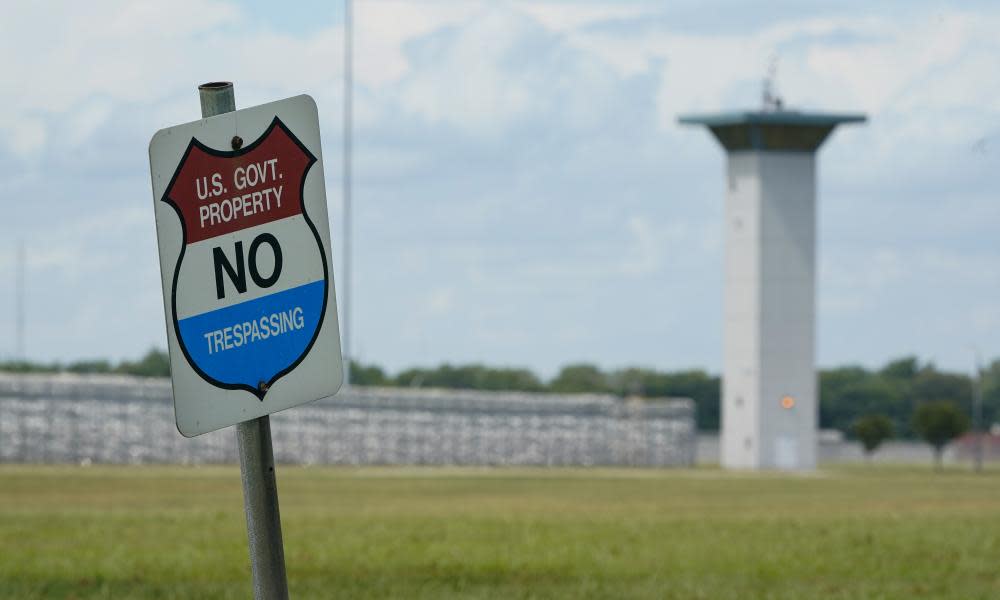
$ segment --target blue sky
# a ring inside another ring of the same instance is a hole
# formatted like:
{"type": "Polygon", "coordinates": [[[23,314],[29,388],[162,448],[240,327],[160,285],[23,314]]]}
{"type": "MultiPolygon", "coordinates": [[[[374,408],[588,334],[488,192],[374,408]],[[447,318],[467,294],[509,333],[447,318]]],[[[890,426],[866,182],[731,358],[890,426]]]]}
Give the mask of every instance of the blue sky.
{"type": "MultiPolygon", "coordinates": [[[[761,78],[776,56],[778,90],[793,108],[867,112],[870,123],[838,131],[819,155],[818,356],[821,365],[857,363],[873,366],[910,352],[945,367],[969,371],[973,348],[1000,357],[1000,205],[997,188],[1000,159],[1000,10],[985,3],[840,3],[817,8],[796,1],[749,9],[738,3],[359,1],[356,8],[355,354],[394,370],[445,361],[527,366],[547,375],[568,362],[718,370],[721,362],[723,154],[707,133],[677,126],[677,113],[758,107],[761,78]]],[[[233,79],[240,107],[307,92],[320,104],[331,220],[336,236],[341,228],[342,9],[320,1],[275,9],[269,2],[238,3],[186,0],[174,3],[70,3],[59,9],[18,4],[0,24],[0,52],[8,58],[0,88],[0,185],[0,278],[12,283],[17,240],[28,247],[28,356],[35,359],[124,358],[165,343],[146,146],[156,129],[198,118],[197,83],[233,79]]],[[[14,352],[13,285],[0,294],[0,358],[14,352]]]]}

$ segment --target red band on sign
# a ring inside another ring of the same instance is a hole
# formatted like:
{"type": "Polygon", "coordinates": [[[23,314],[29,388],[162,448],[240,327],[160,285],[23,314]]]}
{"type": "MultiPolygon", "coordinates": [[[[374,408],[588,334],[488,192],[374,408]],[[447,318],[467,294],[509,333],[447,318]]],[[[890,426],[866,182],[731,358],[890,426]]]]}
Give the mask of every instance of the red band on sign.
{"type": "Polygon", "coordinates": [[[275,118],[268,130],[252,144],[239,150],[228,152],[211,149],[193,138],[163,198],[176,207],[184,222],[185,240],[189,244],[302,213],[302,189],[308,169],[317,160],[286,127],[279,119],[275,118]]]}

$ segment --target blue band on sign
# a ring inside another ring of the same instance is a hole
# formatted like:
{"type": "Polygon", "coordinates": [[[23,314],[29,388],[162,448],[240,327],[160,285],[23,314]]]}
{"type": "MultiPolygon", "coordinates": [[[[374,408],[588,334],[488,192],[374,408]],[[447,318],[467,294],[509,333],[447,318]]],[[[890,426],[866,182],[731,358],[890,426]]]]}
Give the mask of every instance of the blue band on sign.
{"type": "Polygon", "coordinates": [[[221,382],[257,387],[261,382],[270,382],[281,372],[296,363],[311,343],[318,325],[326,293],[324,281],[320,280],[266,296],[179,320],[179,331],[191,359],[209,376],[221,382]]]}

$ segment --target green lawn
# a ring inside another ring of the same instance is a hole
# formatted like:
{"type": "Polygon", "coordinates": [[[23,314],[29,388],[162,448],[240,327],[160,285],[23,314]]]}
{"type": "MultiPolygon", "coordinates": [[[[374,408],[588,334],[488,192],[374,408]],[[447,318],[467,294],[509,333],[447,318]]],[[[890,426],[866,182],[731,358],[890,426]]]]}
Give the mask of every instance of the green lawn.
{"type": "MultiPolygon", "coordinates": [[[[825,470],[814,476],[739,475],[708,469],[684,471],[576,469],[342,469],[281,466],[278,472],[288,570],[292,598],[948,598],[965,600],[1000,598],[1000,472],[977,476],[956,471],[934,474],[927,468],[857,468],[825,470]]],[[[250,598],[250,580],[238,469],[234,467],[49,467],[0,465],[0,598],[250,598]]]]}

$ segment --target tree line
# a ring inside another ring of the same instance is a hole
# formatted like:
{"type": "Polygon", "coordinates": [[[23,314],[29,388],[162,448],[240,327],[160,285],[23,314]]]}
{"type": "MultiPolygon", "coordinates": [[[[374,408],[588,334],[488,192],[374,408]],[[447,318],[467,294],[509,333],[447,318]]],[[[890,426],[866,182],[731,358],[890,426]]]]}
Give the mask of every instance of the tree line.
{"type": "Polygon", "coordinates": [[[118,374],[148,377],[168,377],[170,373],[169,358],[166,351],[153,348],[137,361],[124,360],[117,363],[104,359],[83,360],[66,363],[54,362],[41,362],[21,360],[0,361],[0,372],[23,373],[55,373],[64,372],[80,374],[118,374]]]}
{"type": "MultiPolygon", "coordinates": [[[[362,386],[429,387],[439,388],[562,393],[591,393],[649,398],[686,397],[695,401],[698,429],[711,431],[719,429],[720,409],[720,377],[702,370],[661,371],[647,368],[630,368],[603,370],[592,364],[568,364],[547,382],[526,368],[497,368],[479,364],[457,365],[446,364],[429,368],[410,368],[392,375],[377,365],[352,362],[352,384],[362,386]]],[[[965,415],[971,414],[974,378],[967,374],[943,371],[915,357],[904,357],[873,370],[858,365],[819,370],[820,428],[836,429],[853,434],[856,420],[869,415],[885,415],[896,436],[911,439],[918,437],[913,418],[918,406],[932,402],[951,402],[965,415]]],[[[0,362],[0,370],[18,372],[116,373],[141,376],[169,376],[169,359],[164,351],[152,349],[137,361],[123,361],[116,364],[106,360],[92,360],[67,363],[0,362]]],[[[995,360],[983,370],[983,422],[989,424],[1000,421],[1000,360],[995,360]]]]}

